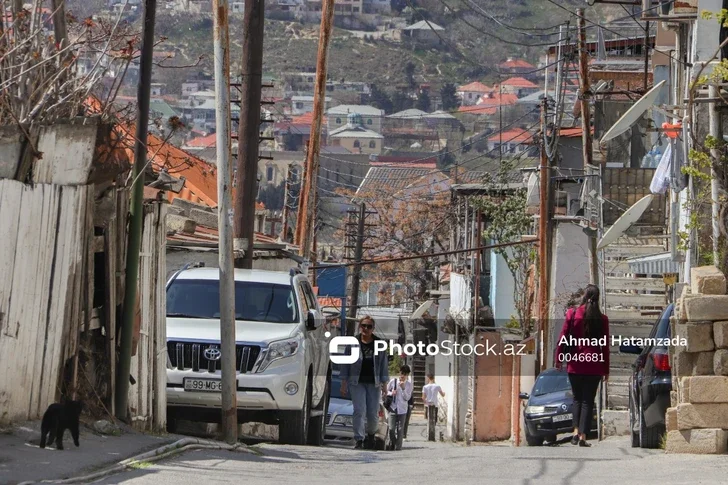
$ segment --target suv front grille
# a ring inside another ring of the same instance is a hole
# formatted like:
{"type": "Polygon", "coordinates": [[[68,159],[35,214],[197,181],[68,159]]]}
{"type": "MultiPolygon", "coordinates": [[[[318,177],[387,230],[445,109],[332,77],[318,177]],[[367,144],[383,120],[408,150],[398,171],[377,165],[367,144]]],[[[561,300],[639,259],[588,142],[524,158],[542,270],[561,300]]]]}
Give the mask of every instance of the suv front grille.
{"type": "MultiPolygon", "coordinates": [[[[214,353],[220,349],[219,344],[167,341],[167,348],[168,354],[172,367],[181,370],[191,369],[196,372],[205,371],[210,372],[214,372],[221,369],[221,360],[208,359],[209,355],[214,353]],[[209,348],[212,352],[205,353],[209,348]]],[[[260,353],[260,347],[253,345],[236,345],[236,358],[237,368],[240,373],[244,373],[252,371],[260,353]]]]}

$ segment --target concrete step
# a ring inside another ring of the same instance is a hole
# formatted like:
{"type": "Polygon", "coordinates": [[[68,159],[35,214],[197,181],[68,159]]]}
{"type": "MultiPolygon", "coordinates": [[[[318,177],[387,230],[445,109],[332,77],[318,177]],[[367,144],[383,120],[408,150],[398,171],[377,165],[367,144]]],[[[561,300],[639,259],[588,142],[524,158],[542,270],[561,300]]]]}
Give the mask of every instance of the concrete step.
{"type": "Polygon", "coordinates": [[[645,323],[654,324],[659,316],[661,315],[662,311],[657,309],[642,310],[630,308],[614,308],[607,305],[605,313],[609,318],[611,328],[612,322],[633,322],[642,324],[645,323]]]}
{"type": "Polygon", "coordinates": [[[624,307],[664,307],[666,304],[666,295],[662,294],[655,295],[645,294],[623,293],[605,293],[605,300],[607,307],[621,306],[624,307]]]}
{"type": "Polygon", "coordinates": [[[666,288],[664,281],[660,278],[646,278],[624,277],[617,277],[607,276],[605,279],[605,288],[606,292],[612,292],[620,290],[665,292],[666,288]]]}
{"type": "Polygon", "coordinates": [[[621,245],[616,244],[605,247],[604,251],[604,257],[608,259],[620,259],[664,253],[665,251],[665,247],[661,245],[621,245]]]}

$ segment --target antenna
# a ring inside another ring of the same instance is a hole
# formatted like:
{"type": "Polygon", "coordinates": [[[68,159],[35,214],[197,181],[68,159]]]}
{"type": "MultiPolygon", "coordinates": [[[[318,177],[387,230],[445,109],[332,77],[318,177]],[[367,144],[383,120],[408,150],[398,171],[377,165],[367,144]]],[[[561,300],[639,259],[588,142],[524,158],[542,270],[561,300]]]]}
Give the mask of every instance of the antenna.
{"type": "Polygon", "coordinates": [[[597,250],[602,249],[615,241],[632,225],[637,222],[649,206],[653,198],[653,194],[649,194],[638,201],[625,211],[609,229],[605,233],[597,245],[597,250]]]}
{"type": "Polygon", "coordinates": [[[600,144],[604,144],[605,142],[615,138],[625,132],[634,125],[641,116],[653,105],[659,94],[661,88],[666,83],[665,79],[652,88],[624,113],[620,119],[601,137],[600,144]]]}

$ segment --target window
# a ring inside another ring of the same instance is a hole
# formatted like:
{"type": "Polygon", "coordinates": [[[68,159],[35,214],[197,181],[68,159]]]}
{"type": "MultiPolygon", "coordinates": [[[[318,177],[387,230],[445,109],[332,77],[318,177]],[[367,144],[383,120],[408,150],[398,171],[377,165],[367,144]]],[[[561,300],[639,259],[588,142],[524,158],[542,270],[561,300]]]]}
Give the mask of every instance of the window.
{"type": "Polygon", "coordinates": [[[336,118],[336,121],[335,121],[337,125],[342,123],[341,118],[336,118]]]}
{"type": "Polygon", "coordinates": [[[266,180],[269,182],[273,182],[274,178],[275,171],[274,166],[270,165],[266,167],[266,180]]]}
{"type": "MultiPolygon", "coordinates": [[[[295,295],[291,286],[278,284],[235,281],[235,308],[236,320],[242,320],[277,323],[294,323],[299,320],[295,295]]],[[[167,291],[167,316],[174,317],[209,319],[214,318],[220,318],[219,296],[219,280],[198,280],[176,279],[167,291]]]]}
{"type": "Polygon", "coordinates": [[[302,109],[304,108],[304,104],[301,102],[297,102],[296,104],[296,108],[298,109],[302,109]]]}
{"type": "Polygon", "coordinates": [[[291,167],[291,178],[294,183],[298,181],[300,173],[300,168],[296,165],[295,165],[291,167]]]}
{"type": "Polygon", "coordinates": [[[361,145],[360,144],[359,140],[355,140],[353,143],[353,147],[356,148],[360,148],[361,145]]]}
{"type": "Polygon", "coordinates": [[[373,123],[372,119],[370,118],[371,119],[367,119],[367,125],[372,125],[373,123]]]}
{"type": "Polygon", "coordinates": [[[353,12],[358,13],[359,11],[359,7],[353,7],[353,12]]]}
{"type": "Polygon", "coordinates": [[[376,148],[376,141],[372,140],[369,143],[369,148],[374,149],[376,148]]]}

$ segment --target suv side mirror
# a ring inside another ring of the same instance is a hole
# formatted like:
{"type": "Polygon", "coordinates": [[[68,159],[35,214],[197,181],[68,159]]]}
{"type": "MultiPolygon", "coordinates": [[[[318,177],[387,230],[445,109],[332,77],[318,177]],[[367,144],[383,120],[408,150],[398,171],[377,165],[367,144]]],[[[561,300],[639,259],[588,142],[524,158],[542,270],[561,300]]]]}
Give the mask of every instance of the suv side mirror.
{"type": "Polygon", "coordinates": [[[315,330],[317,327],[317,321],[316,314],[314,311],[310,310],[307,315],[306,325],[306,329],[310,331],[315,330]]]}
{"type": "Polygon", "coordinates": [[[519,394],[519,399],[523,400],[527,400],[531,397],[530,396],[528,393],[522,392],[520,393],[519,394]]]}

